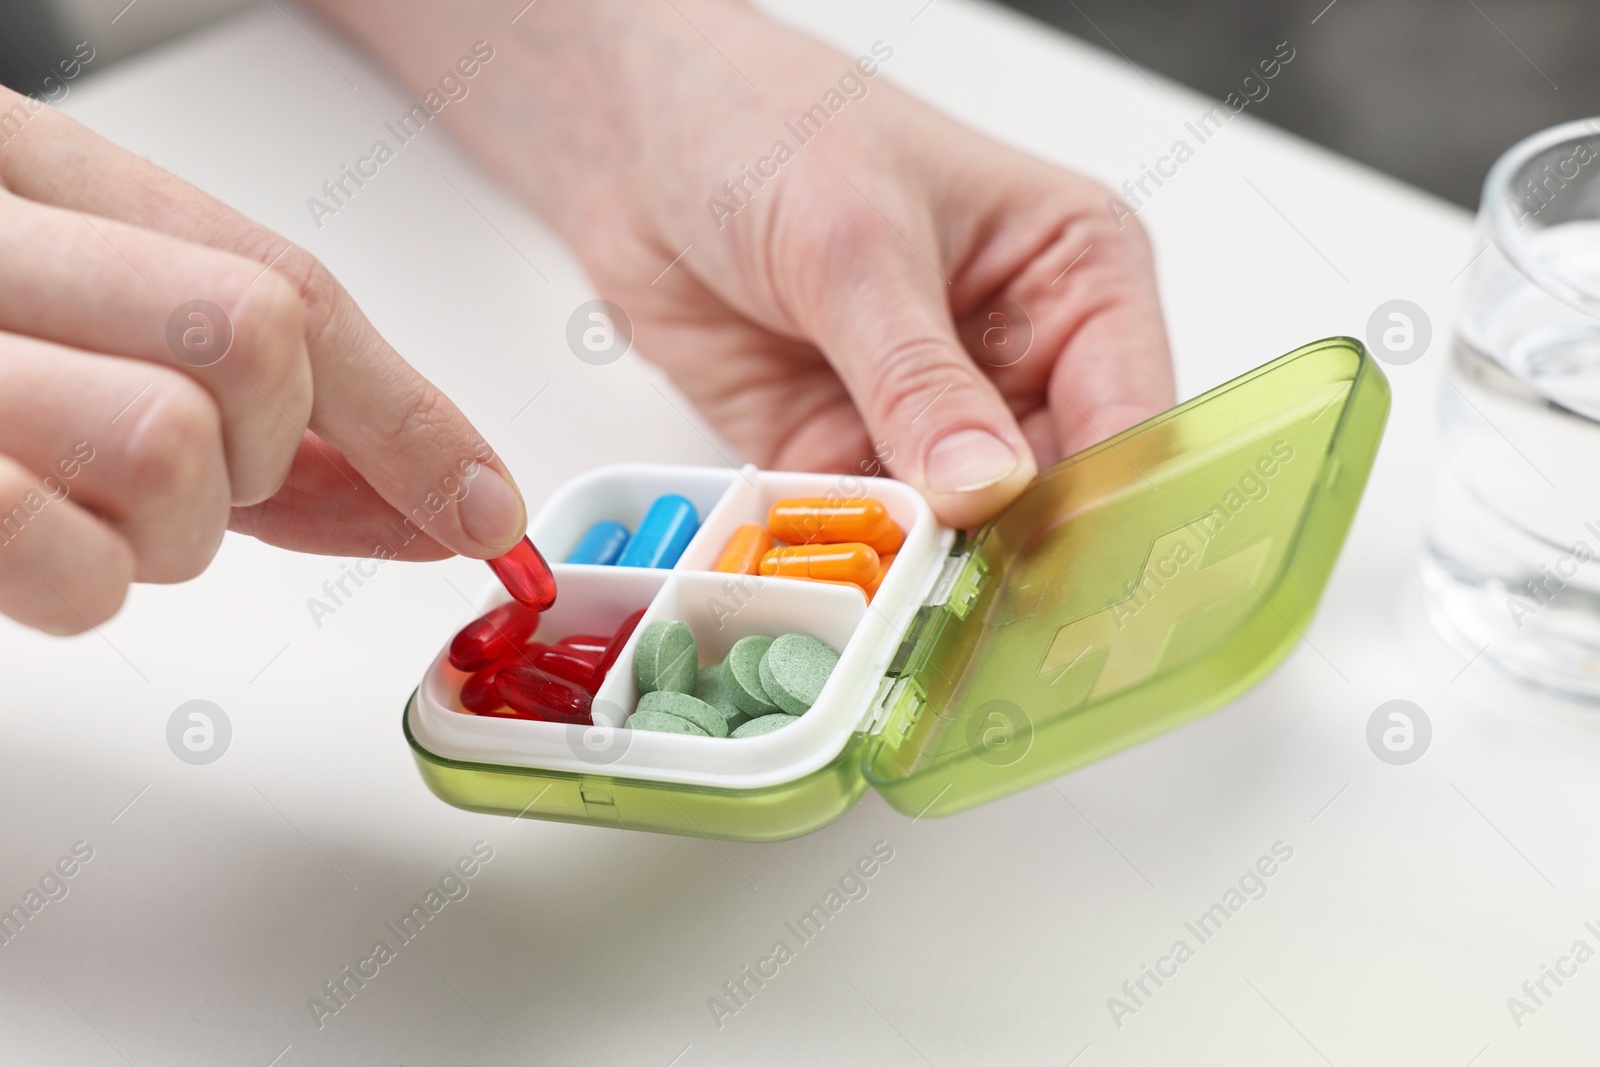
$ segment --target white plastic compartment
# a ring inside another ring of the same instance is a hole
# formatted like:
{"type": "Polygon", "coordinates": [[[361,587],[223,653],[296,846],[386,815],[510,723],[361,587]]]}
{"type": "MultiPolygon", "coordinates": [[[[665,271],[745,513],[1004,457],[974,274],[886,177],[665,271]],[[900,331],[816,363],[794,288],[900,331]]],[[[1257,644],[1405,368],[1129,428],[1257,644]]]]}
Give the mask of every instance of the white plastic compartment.
{"type": "MultiPolygon", "coordinates": [[[[460,690],[468,675],[448,664],[448,643],[431,665],[419,691],[418,708],[427,712],[411,722],[414,734],[430,751],[456,759],[533,766],[543,757],[573,756],[563,725],[494,716],[473,715],[458,711],[460,690]]],[[[629,615],[653,603],[672,573],[666,569],[553,564],[558,590],[557,602],[542,616],[532,639],[549,644],[572,634],[612,634],[629,615]]],[[[492,579],[479,594],[472,614],[462,623],[510,600],[501,584],[492,579]]],[[[617,671],[625,661],[619,658],[617,671]]]]}
{"type": "MultiPolygon", "coordinates": [[[[701,508],[705,495],[720,483],[721,495],[701,512],[702,526],[674,570],[554,564],[560,595],[543,619],[535,640],[550,641],[569,634],[607,632],[649,600],[641,627],[658,618],[679,618],[694,629],[701,666],[720,661],[735,641],[750,634],[810,633],[840,651],[842,657],[816,704],[797,723],[761,737],[745,739],[691,737],[618,728],[614,723],[632,711],[637,698],[632,669],[635,634],[595,698],[593,727],[463,714],[455,709],[463,676],[440,653],[426,676],[409,722],[416,741],[438,756],[471,762],[612,775],[729,788],[756,788],[790,781],[827,765],[862,726],[893,654],[940,571],[954,534],[938,524],[920,495],[899,481],[845,476],[639,465],[600,468],[560,488],[530,524],[535,542],[559,559],[598,518],[613,518],[633,526],[656,495],[679,491],[701,508]],[[733,530],[745,522],[764,522],[767,510],[778,498],[831,496],[846,499],[872,497],[881,500],[907,533],[905,542],[871,605],[854,590],[793,579],[733,575],[707,571],[733,530]]],[[[497,583],[488,585],[478,607],[485,610],[507,600],[497,583]]]]}
{"type": "MultiPolygon", "coordinates": [[[[561,485],[543,505],[528,527],[531,538],[552,566],[568,556],[591,525],[605,518],[621,522],[634,533],[652,502],[661,495],[675,493],[688,499],[693,504],[702,527],[733,484],[740,483],[740,470],[701,467],[636,464],[623,464],[598,468],[561,485]]],[[[600,568],[600,565],[577,564],[571,566],[600,568]]]]}
{"type": "MultiPolygon", "coordinates": [[[[845,669],[844,655],[860,656],[862,644],[851,642],[868,608],[863,597],[852,590],[800,581],[706,572],[674,574],[643,618],[639,630],[656,620],[679,620],[688,624],[695,636],[700,668],[723,660],[735,642],[749,635],[777,636],[796,631],[808,633],[841,653],[841,662],[829,679],[829,688],[845,669]],[[729,593],[730,586],[737,590],[737,600],[729,593]]],[[[619,708],[624,719],[638,703],[638,694],[632,666],[635,641],[630,641],[618,662],[630,665],[628,671],[614,670],[596,695],[596,724],[604,712],[610,719],[619,708]]],[[[708,739],[661,733],[639,733],[634,744],[647,739],[664,743],[663,754],[682,751],[681,758],[695,763],[700,752],[715,757],[718,747],[695,742],[730,740],[743,748],[776,737],[775,733],[754,739],[708,739]]],[[[810,712],[780,732],[789,733],[813,722],[810,712]]],[[[820,707],[828,694],[826,688],[817,701],[820,707]]]]}

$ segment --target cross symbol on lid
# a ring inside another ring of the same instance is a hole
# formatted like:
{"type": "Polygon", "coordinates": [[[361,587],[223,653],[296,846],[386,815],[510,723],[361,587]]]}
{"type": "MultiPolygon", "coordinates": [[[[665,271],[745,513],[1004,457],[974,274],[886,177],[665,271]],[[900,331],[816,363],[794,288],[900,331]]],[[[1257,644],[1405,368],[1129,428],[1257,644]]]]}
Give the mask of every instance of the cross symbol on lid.
{"type": "Polygon", "coordinates": [[[1128,595],[1099,611],[1064,624],[1056,632],[1037,672],[1041,675],[1056,674],[1052,683],[1095,652],[1103,653],[1094,682],[1084,700],[1096,700],[1128,688],[1152,676],[1161,665],[1178,624],[1193,612],[1247,594],[1255,595],[1253,588],[1267,559],[1271,538],[1263,537],[1219,559],[1201,563],[1214,531],[1208,532],[1203,518],[1156,538],[1137,579],[1126,584],[1128,595]]]}

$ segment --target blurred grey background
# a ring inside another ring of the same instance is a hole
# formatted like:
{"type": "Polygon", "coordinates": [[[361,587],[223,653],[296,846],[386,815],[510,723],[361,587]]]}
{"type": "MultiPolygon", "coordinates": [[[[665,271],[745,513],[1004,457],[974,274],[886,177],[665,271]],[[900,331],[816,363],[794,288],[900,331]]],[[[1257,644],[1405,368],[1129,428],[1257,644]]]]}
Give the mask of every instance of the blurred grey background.
{"type": "Polygon", "coordinates": [[[91,75],[126,57],[249,6],[257,0],[127,0],[0,0],[0,83],[23,92],[42,92],[43,82],[61,60],[73,55],[74,46],[86,40],[93,49],[95,57],[82,73],[91,75]]]}
{"type": "Polygon", "coordinates": [[[1525,135],[1570,119],[1600,115],[1600,0],[1333,0],[1145,0],[1011,0],[1011,6],[1212,96],[1226,96],[1283,40],[1295,48],[1295,58],[1269,85],[1270,93],[1249,113],[1458,203],[1475,208],[1487,168],[1500,153],[1525,135]]]}
{"type": "MultiPolygon", "coordinates": [[[[1295,48],[1295,59],[1267,85],[1269,93],[1250,113],[1467,207],[1475,206],[1483,177],[1493,159],[1522,136],[1564,120],[1600,114],[1600,0],[1332,0],[1008,0],[1012,7],[1219,99],[1234,91],[1282,41],[1295,48]]],[[[238,0],[0,0],[0,81],[22,91],[37,91],[52,65],[86,39],[96,50],[89,74],[103,70],[117,60],[255,2],[238,0]]]]}

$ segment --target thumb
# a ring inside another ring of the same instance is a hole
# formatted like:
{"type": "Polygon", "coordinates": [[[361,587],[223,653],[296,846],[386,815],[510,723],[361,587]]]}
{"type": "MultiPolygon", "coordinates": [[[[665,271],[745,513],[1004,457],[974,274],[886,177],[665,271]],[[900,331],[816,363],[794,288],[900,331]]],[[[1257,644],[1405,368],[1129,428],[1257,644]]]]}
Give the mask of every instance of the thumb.
{"type": "Polygon", "coordinates": [[[949,308],[947,283],[925,257],[875,215],[858,227],[846,227],[813,276],[823,284],[796,308],[804,328],[843,380],[879,452],[890,455],[889,471],[921,491],[942,523],[968,529],[988,519],[1018,496],[1037,473],[1032,452],[1013,414],[989,378],[975,365],[958,339],[949,308]]]}

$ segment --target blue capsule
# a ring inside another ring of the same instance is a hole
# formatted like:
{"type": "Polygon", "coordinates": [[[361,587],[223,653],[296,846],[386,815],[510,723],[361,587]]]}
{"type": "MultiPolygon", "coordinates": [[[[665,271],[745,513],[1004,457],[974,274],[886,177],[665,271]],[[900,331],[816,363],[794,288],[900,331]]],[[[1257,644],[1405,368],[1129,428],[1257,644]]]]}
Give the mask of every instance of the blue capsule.
{"type": "Polygon", "coordinates": [[[679,559],[698,527],[698,516],[691,502],[680,495],[667,494],[654,501],[618,560],[617,566],[671,568],[679,559]]]}
{"type": "Polygon", "coordinates": [[[612,520],[601,520],[592,525],[565,559],[565,563],[580,564],[613,565],[618,562],[630,540],[629,530],[622,524],[612,520]]]}

